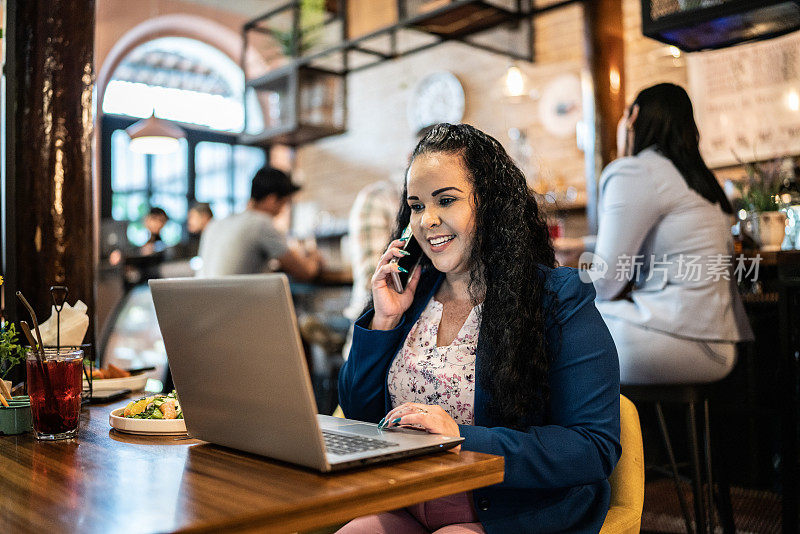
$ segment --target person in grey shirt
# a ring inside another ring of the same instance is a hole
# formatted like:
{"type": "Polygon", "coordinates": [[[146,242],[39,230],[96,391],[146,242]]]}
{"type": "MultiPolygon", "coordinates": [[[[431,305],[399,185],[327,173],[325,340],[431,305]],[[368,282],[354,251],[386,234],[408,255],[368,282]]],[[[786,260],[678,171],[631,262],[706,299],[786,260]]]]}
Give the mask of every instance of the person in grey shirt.
{"type": "Polygon", "coordinates": [[[205,229],[200,240],[199,255],[203,263],[197,275],[208,277],[241,274],[252,274],[264,271],[269,260],[278,259],[281,269],[294,278],[303,281],[312,279],[318,275],[321,265],[320,255],[317,251],[306,253],[287,245],[286,236],[275,227],[274,219],[291,200],[292,196],[301,188],[292,182],[290,177],[278,169],[264,167],[257,172],[252,181],[251,196],[246,210],[221,220],[213,220],[205,229]]]}
{"type": "MultiPolygon", "coordinates": [[[[641,91],[620,124],[618,144],[622,157],[608,165],[600,177],[598,211],[599,229],[596,241],[584,238],[578,248],[595,249],[591,261],[594,272],[592,276],[597,295],[596,306],[604,318],[618,349],[622,384],[710,383],[727,376],[735,362],[735,342],[752,336],[732,276],[732,208],[721,187],[699,154],[699,135],[689,97],[681,87],[671,84],[660,84],[641,91]]],[[[562,238],[554,243],[561,253],[574,244],[562,238]]]]}

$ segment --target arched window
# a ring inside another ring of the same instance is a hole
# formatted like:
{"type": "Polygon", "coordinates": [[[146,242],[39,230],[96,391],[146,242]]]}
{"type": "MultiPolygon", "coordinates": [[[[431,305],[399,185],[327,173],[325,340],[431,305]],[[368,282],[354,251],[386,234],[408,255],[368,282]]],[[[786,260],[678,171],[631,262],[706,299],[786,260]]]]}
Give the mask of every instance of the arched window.
{"type": "MultiPolygon", "coordinates": [[[[129,53],[116,68],[105,90],[102,104],[103,114],[101,147],[102,175],[101,217],[127,224],[126,235],[131,246],[141,246],[149,237],[141,221],[151,207],[162,207],[171,219],[160,235],[166,245],[173,245],[182,239],[188,208],[195,202],[210,202],[216,218],[244,209],[248,198],[250,181],[256,170],[266,163],[266,152],[260,148],[237,145],[237,135],[243,131],[245,106],[259,106],[254,95],[244,98],[244,77],[240,68],[224,53],[200,41],[178,37],[164,37],[142,44],[129,53]],[[178,122],[187,134],[176,151],[168,154],[148,155],[130,151],[126,127],[154,113],[157,117],[178,122]]],[[[247,127],[258,131],[264,126],[251,118],[247,127]]],[[[262,116],[261,112],[249,113],[249,118],[262,116]]]]}

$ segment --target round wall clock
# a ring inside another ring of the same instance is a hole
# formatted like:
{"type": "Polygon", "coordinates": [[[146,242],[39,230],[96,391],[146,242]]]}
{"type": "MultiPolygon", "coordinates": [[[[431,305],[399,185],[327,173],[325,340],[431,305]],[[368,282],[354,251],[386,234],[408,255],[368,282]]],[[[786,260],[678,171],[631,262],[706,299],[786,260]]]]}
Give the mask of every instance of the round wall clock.
{"type": "Polygon", "coordinates": [[[580,78],[574,74],[565,74],[554,79],[547,84],[542,91],[539,103],[539,117],[546,130],[552,134],[561,137],[565,137],[576,134],[576,126],[582,115],[582,95],[580,78]]]}
{"type": "Polygon", "coordinates": [[[408,121],[410,126],[415,133],[425,128],[442,122],[459,123],[463,117],[465,106],[465,98],[463,89],[458,79],[452,73],[445,71],[439,71],[430,74],[424,78],[415,86],[408,104],[408,121]]]}

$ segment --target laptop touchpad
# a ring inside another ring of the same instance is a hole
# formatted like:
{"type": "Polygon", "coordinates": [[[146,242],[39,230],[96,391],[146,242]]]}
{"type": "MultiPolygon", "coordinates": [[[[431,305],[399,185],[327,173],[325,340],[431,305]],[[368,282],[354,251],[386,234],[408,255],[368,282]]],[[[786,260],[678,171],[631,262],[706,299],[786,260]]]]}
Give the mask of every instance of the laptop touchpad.
{"type": "Polygon", "coordinates": [[[380,432],[376,426],[358,423],[354,423],[350,424],[345,424],[337,427],[337,429],[344,432],[348,432],[358,434],[365,434],[374,435],[380,432]]]}

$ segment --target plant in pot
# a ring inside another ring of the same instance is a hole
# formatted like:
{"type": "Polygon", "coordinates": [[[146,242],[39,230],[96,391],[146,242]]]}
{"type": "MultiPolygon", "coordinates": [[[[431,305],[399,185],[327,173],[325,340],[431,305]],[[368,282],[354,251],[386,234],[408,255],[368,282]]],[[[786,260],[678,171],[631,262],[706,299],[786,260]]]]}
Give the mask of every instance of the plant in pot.
{"type": "Polygon", "coordinates": [[[742,203],[751,216],[755,234],[759,240],[762,250],[780,250],[785,234],[786,213],[780,211],[781,207],[779,194],[782,182],[781,175],[780,160],[764,163],[752,162],[744,163],[740,160],[746,173],[746,178],[736,184],[741,196],[742,203]]]}
{"type": "Polygon", "coordinates": [[[25,349],[18,341],[18,334],[13,323],[7,322],[3,322],[0,326],[0,377],[6,384],[10,392],[12,383],[6,379],[14,368],[24,362],[25,356],[25,349]]]}
{"type": "MultiPolygon", "coordinates": [[[[0,326],[0,378],[4,383],[6,387],[0,389],[10,392],[12,383],[6,379],[12,370],[24,362],[26,351],[17,341],[17,333],[13,323],[3,322],[0,326]]],[[[7,400],[0,407],[0,434],[10,435],[25,432],[31,429],[31,419],[30,402],[28,396],[18,396],[7,400]]]]}
{"type": "Polygon", "coordinates": [[[275,28],[270,29],[272,35],[279,44],[284,55],[290,57],[297,55],[301,56],[308,52],[318,41],[323,28],[325,16],[325,0],[301,0],[300,6],[298,35],[291,29],[285,31],[275,28]],[[296,38],[297,40],[297,50],[294,49],[296,38]]]}

